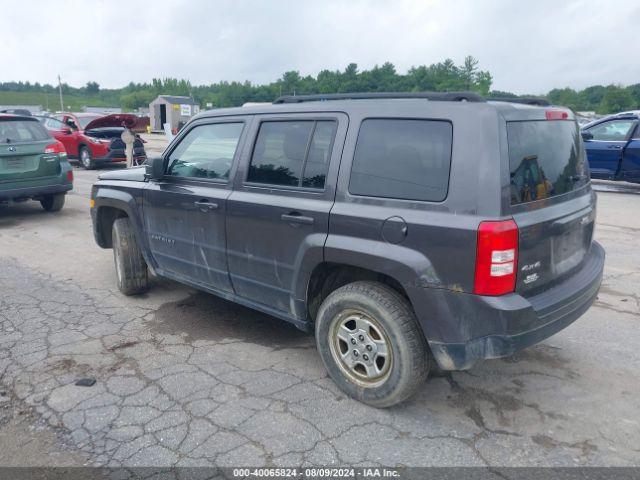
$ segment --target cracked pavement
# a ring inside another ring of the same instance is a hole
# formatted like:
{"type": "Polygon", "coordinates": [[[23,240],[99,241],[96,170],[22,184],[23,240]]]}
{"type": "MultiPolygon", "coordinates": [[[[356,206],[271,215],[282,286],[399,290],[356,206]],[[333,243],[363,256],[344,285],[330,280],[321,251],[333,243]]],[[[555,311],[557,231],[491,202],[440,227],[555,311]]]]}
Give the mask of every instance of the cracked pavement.
{"type": "Polygon", "coordinates": [[[76,171],[76,187],[61,214],[45,214],[35,202],[0,209],[0,452],[27,434],[31,448],[14,448],[15,454],[0,457],[3,465],[37,466],[54,464],[128,466],[277,466],[336,465],[371,466],[571,466],[575,465],[640,466],[640,323],[640,254],[636,248],[640,219],[632,214],[640,208],[640,196],[599,192],[597,237],[608,253],[603,289],[594,307],[568,329],[511,358],[489,361],[471,370],[429,378],[417,395],[403,405],[379,411],[345,397],[326,375],[311,336],[266,315],[158,278],[152,290],[141,297],[123,297],[115,286],[112,251],[99,249],[92,240],[87,197],[96,172],[76,171]],[[87,376],[98,381],[91,387],[75,386],[76,381],[87,376]]]}

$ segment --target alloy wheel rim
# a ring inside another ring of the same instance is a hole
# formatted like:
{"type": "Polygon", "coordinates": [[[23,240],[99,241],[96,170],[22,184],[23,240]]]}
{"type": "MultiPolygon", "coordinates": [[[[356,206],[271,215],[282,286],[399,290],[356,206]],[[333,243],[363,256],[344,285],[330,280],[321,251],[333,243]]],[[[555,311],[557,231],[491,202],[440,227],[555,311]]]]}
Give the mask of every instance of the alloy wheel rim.
{"type": "Polygon", "coordinates": [[[83,149],[82,154],[82,159],[83,165],[88,166],[90,165],[90,157],[87,151],[83,149]]]}
{"type": "Polygon", "coordinates": [[[349,379],[360,386],[371,388],[384,383],[390,374],[393,360],[393,354],[390,341],[386,333],[380,324],[375,318],[360,310],[354,309],[349,309],[340,313],[334,318],[330,327],[330,350],[335,362],[349,379]]]}

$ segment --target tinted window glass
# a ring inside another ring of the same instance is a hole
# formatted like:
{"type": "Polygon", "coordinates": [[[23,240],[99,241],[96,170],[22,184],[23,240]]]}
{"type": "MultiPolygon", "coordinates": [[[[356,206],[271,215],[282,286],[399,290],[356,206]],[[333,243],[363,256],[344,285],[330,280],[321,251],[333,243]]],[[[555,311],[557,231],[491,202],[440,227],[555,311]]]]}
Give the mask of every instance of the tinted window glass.
{"type": "Polygon", "coordinates": [[[570,121],[523,121],[521,122],[507,122],[507,128],[510,164],[511,186],[511,201],[512,205],[548,198],[566,193],[585,184],[588,179],[585,169],[585,157],[577,125],[570,121]]]}
{"type": "Polygon", "coordinates": [[[253,182],[279,185],[298,186],[310,136],[314,125],[314,121],[292,121],[290,122],[265,122],[261,124],[249,169],[247,180],[253,182]]]}
{"type": "Polygon", "coordinates": [[[593,140],[608,141],[625,141],[631,129],[635,125],[635,120],[616,120],[610,121],[595,126],[588,129],[588,132],[593,135],[593,140]]]}
{"type": "Polygon", "coordinates": [[[46,119],[44,124],[47,128],[55,130],[61,130],[64,128],[68,128],[64,123],[56,119],[52,118],[47,118],[49,119],[46,119]]]}
{"type": "Polygon", "coordinates": [[[227,180],[243,127],[243,123],[222,123],[220,124],[202,125],[194,128],[184,137],[169,157],[169,164],[168,175],[186,177],[227,180]]]}
{"type": "Polygon", "coordinates": [[[305,165],[302,183],[302,187],[324,189],[325,180],[330,160],[332,147],[336,126],[336,122],[330,121],[317,121],[305,165]]]}
{"type": "Polygon", "coordinates": [[[442,121],[389,119],[372,119],[363,121],[358,137],[352,168],[349,189],[352,194],[392,198],[431,201],[443,201],[447,194],[451,158],[452,136],[452,127],[450,123],[442,121]]]}
{"type": "Polygon", "coordinates": [[[39,122],[34,120],[5,120],[0,122],[0,143],[9,143],[24,142],[41,141],[46,140],[51,138],[47,132],[39,122]]]}

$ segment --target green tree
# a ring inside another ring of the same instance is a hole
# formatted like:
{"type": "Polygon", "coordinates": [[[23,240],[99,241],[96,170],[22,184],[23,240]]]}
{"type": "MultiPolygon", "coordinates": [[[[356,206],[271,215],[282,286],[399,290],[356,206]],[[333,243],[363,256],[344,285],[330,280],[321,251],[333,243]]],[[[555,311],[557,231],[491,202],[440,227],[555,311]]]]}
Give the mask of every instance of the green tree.
{"type": "Polygon", "coordinates": [[[98,83],[94,81],[91,81],[86,83],[85,89],[87,93],[87,94],[92,95],[99,93],[100,89],[100,87],[98,83]]]}
{"type": "Polygon", "coordinates": [[[606,91],[598,109],[598,113],[614,113],[632,109],[634,104],[634,100],[629,90],[615,85],[606,86],[606,91]]]}

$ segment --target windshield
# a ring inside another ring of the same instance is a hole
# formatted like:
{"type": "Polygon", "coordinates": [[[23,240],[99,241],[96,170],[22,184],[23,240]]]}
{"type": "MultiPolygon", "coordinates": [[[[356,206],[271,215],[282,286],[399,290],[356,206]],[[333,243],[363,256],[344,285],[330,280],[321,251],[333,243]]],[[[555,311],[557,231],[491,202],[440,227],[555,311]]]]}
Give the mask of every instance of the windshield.
{"type": "Polygon", "coordinates": [[[80,125],[79,124],[80,129],[84,130],[89,123],[96,119],[101,117],[101,115],[82,115],[84,116],[80,116],[76,117],[80,125]]]}
{"type": "Polygon", "coordinates": [[[514,205],[549,198],[567,193],[584,185],[588,180],[585,157],[577,124],[572,121],[544,121],[529,121],[507,122],[507,129],[510,164],[511,186],[511,204],[514,205]]]}
{"type": "Polygon", "coordinates": [[[5,144],[14,143],[41,141],[49,139],[49,135],[39,122],[34,120],[4,120],[0,122],[0,143],[5,144]]]}

